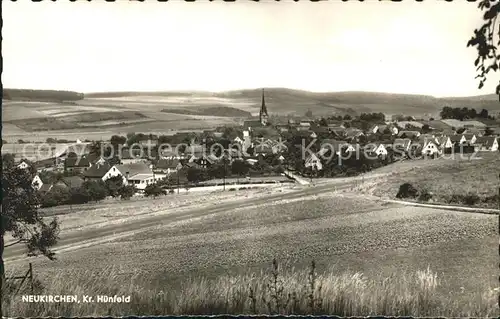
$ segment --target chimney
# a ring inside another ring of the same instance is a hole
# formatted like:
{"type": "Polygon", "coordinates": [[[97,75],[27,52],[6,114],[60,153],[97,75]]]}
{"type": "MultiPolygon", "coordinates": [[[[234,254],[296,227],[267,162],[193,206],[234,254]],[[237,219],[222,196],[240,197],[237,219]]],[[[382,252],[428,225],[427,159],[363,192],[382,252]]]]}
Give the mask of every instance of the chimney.
{"type": "Polygon", "coordinates": [[[125,176],[128,181],[129,177],[129,172],[127,171],[125,175],[127,176],[125,176]]]}

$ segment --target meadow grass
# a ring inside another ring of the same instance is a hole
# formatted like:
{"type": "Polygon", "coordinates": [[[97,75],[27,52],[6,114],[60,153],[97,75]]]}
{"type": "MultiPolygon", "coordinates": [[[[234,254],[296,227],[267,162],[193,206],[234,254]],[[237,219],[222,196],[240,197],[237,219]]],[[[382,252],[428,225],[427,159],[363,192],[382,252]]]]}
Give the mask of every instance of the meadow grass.
{"type": "Polygon", "coordinates": [[[151,315],[254,314],[324,314],[346,316],[384,315],[389,316],[457,316],[470,317],[474,316],[489,317],[498,315],[497,296],[498,290],[485,286],[483,292],[462,298],[454,293],[444,294],[438,291],[441,282],[436,273],[427,268],[410,273],[395,273],[388,277],[368,278],[358,272],[338,272],[334,268],[319,274],[313,261],[308,269],[299,270],[282,268],[274,259],[270,271],[250,272],[239,275],[222,275],[215,279],[199,278],[192,278],[181,283],[174,289],[141,284],[139,272],[124,278],[116,266],[107,268],[104,272],[88,272],[66,278],[56,277],[41,283],[36,281],[34,294],[86,295],[131,296],[131,303],[31,303],[21,302],[21,294],[31,294],[28,284],[15,296],[10,289],[3,306],[5,316],[95,316],[151,315]]]}
{"type": "Polygon", "coordinates": [[[498,208],[497,194],[500,181],[498,175],[498,167],[500,163],[500,157],[498,152],[484,152],[478,154],[476,159],[446,159],[409,161],[390,165],[392,172],[386,176],[367,181],[357,186],[355,190],[378,196],[395,198],[400,185],[404,183],[410,183],[418,189],[432,194],[432,202],[451,204],[449,203],[464,204],[459,199],[466,196],[478,196],[479,200],[473,206],[492,208],[498,208]],[[410,169],[408,165],[416,166],[410,169]]]}

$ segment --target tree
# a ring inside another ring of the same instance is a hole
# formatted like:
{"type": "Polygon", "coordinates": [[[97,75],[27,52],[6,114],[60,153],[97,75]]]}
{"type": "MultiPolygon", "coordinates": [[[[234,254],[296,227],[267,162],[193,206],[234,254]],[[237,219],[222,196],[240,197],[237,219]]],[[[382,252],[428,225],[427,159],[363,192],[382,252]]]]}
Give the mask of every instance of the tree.
{"type": "Polygon", "coordinates": [[[120,198],[124,200],[128,200],[129,199],[135,194],[136,190],[134,185],[130,184],[131,185],[126,185],[124,186],[119,190],[120,198]]]}
{"type": "Polygon", "coordinates": [[[107,179],[105,182],[107,193],[109,196],[116,197],[120,196],[120,191],[123,186],[123,179],[122,175],[119,174],[117,175],[107,179]]]}
{"type": "Polygon", "coordinates": [[[430,132],[431,130],[430,126],[428,124],[424,124],[421,129],[422,133],[425,133],[423,134],[430,132]]]}
{"type": "MultiPolygon", "coordinates": [[[[483,0],[479,2],[478,6],[480,10],[484,11],[483,18],[483,25],[479,28],[474,30],[474,34],[467,44],[467,47],[475,47],[477,51],[477,57],[474,63],[478,75],[475,77],[479,79],[479,84],[478,88],[481,89],[487,79],[488,74],[492,69],[495,73],[498,69],[500,64],[500,54],[497,53],[497,46],[499,45],[500,27],[497,23],[497,18],[500,11],[500,2],[496,3],[491,0],[483,0]]],[[[500,81],[496,88],[496,94],[500,96],[500,81]]]]}
{"type": "Polygon", "coordinates": [[[306,117],[311,118],[313,117],[313,114],[311,110],[309,109],[308,109],[305,114],[306,117]]]}
{"type": "Polygon", "coordinates": [[[28,256],[44,255],[51,260],[55,260],[55,254],[49,249],[57,243],[59,232],[59,224],[55,218],[47,224],[38,213],[39,197],[32,185],[32,176],[28,171],[20,169],[2,161],[2,187],[0,223],[0,316],[2,313],[1,304],[2,306],[5,278],[5,271],[3,258],[4,248],[17,244],[25,244],[27,248],[27,252],[28,256]],[[5,246],[4,237],[9,232],[16,241],[5,246]]]}
{"type": "Polygon", "coordinates": [[[489,114],[488,110],[484,109],[482,109],[479,114],[479,117],[483,119],[487,119],[489,118],[489,114]]]}
{"type": "Polygon", "coordinates": [[[189,182],[192,182],[197,183],[201,181],[205,180],[204,172],[200,169],[195,167],[189,167],[187,171],[187,178],[189,182]]]}
{"type": "Polygon", "coordinates": [[[42,197],[40,199],[40,206],[44,208],[46,207],[50,207],[62,205],[66,204],[69,202],[71,198],[71,194],[68,189],[62,187],[54,186],[50,191],[42,197]]]}
{"type": "Polygon", "coordinates": [[[15,163],[15,157],[14,155],[10,153],[5,153],[7,154],[2,154],[2,166],[7,167],[13,167],[15,163]]]}
{"type": "Polygon", "coordinates": [[[348,120],[352,120],[352,118],[349,114],[345,114],[343,118],[343,120],[350,121],[348,120]]]}
{"type": "Polygon", "coordinates": [[[161,195],[165,195],[168,193],[158,185],[156,184],[150,184],[149,186],[148,184],[144,190],[144,193],[146,197],[156,197],[161,195]]]}
{"type": "Polygon", "coordinates": [[[126,137],[117,135],[113,135],[110,140],[110,143],[114,146],[124,145],[126,143],[127,139],[126,137]]]}
{"type": "Polygon", "coordinates": [[[235,160],[231,165],[231,172],[239,176],[243,176],[247,174],[249,172],[249,168],[246,162],[241,160],[235,160]]]}
{"type": "Polygon", "coordinates": [[[106,184],[101,180],[97,181],[85,181],[80,188],[83,195],[84,194],[89,197],[89,201],[99,201],[105,198],[106,198],[107,194],[106,184]]]}

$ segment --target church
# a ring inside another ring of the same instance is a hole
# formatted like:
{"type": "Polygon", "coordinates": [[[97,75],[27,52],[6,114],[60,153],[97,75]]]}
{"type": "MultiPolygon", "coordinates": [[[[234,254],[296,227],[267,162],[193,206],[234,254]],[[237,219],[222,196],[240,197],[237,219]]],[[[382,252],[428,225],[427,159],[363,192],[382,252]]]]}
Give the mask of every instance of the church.
{"type": "Polygon", "coordinates": [[[269,124],[269,117],[267,109],[265,102],[264,89],[262,89],[262,96],[261,105],[259,113],[259,120],[249,120],[244,122],[243,126],[245,130],[251,131],[252,128],[263,127],[268,126],[269,124]]]}

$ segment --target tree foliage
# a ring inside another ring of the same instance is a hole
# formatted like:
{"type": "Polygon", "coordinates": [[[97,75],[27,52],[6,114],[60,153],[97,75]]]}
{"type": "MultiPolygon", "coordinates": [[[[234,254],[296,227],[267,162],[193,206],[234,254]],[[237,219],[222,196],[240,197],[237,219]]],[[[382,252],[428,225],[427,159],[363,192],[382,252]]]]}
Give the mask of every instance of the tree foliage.
{"type": "Polygon", "coordinates": [[[20,169],[8,162],[2,160],[2,183],[0,235],[0,276],[4,277],[4,265],[3,261],[4,241],[4,237],[6,233],[10,233],[16,241],[13,243],[21,243],[26,245],[29,257],[41,254],[51,259],[55,259],[55,255],[50,249],[57,242],[59,231],[59,225],[56,218],[47,223],[39,214],[38,209],[40,202],[36,191],[32,186],[33,175],[29,170],[20,169]]]}
{"type": "MultiPolygon", "coordinates": [[[[500,27],[497,22],[498,15],[500,12],[500,2],[496,3],[491,0],[481,0],[478,5],[479,9],[483,12],[483,24],[478,28],[474,30],[474,34],[467,44],[467,47],[474,47],[477,51],[477,57],[474,63],[478,75],[475,77],[479,79],[479,90],[483,87],[488,75],[490,71],[496,72],[500,65],[500,55],[497,51],[497,48],[500,44],[500,27]]],[[[500,81],[496,88],[496,94],[500,96],[500,81]]]]}
{"type": "Polygon", "coordinates": [[[117,175],[107,179],[105,182],[106,187],[108,195],[113,197],[117,197],[120,196],[120,191],[123,186],[123,179],[122,175],[119,174],[117,175]]]}

